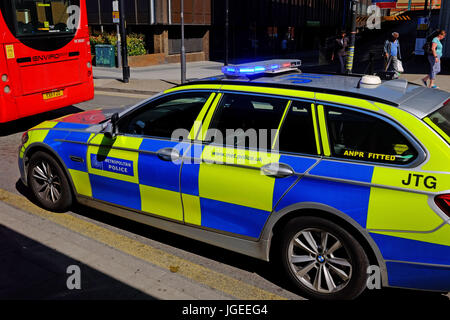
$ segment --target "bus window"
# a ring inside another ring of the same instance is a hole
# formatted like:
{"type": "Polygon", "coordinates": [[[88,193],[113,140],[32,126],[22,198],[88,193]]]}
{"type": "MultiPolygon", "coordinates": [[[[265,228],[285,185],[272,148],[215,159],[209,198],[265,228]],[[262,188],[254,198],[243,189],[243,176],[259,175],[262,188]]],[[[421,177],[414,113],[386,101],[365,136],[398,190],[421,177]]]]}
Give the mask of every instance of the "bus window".
{"type": "Polygon", "coordinates": [[[5,79],[0,94],[0,123],[2,123],[75,104],[92,99],[94,94],[93,78],[86,6],[86,0],[0,0],[0,47],[4,50],[0,65],[2,79],[5,79]]]}
{"type": "Polygon", "coordinates": [[[77,11],[70,10],[69,7],[73,5],[79,6],[79,1],[63,0],[14,0],[16,14],[17,30],[17,36],[27,36],[36,34],[55,33],[75,33],[77,25],[74,23],[69,23],[74,19],[70,16],[73,14],[77,14],[77,11]]]}

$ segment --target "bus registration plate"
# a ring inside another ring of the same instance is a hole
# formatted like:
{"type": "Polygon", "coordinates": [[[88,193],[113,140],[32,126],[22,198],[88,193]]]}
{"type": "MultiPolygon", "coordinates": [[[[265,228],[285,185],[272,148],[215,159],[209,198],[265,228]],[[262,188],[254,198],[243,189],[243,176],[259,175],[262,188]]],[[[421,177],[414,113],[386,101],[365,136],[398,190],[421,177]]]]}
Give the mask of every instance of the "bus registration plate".
{"type": "Polygon", "coordinates": [[[47,100],[63,96],[64,95],[64,91],[62,90],[58,90],[60,91],[56,91],[45,93],[43,93],[43,99],[46,100],[47,100]]]}

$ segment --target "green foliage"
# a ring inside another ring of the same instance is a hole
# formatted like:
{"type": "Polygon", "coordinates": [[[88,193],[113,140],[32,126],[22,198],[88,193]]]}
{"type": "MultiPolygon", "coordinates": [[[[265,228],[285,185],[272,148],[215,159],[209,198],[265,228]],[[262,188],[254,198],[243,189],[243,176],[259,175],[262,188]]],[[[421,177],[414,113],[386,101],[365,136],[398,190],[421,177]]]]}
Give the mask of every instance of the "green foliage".
{"type": "Polygon", "coordinates": [[[106,44],[114,45],[116,48],[117,44],[117,35],[115,34],[104,34],[104,37],[106,41],[106,44]]]}
{"type": "MultiPolygon", "coordinates": [[[[147,52],[145,46],[145,38],[143,34],[129,34],[127,37],[128,55],[131,56],[145,55],[147,52]]],[[[107,44],[115,46],[117,50],[117,35],[113,34],[103,33],[105,34],[93,35],[90,36],[91,50],[92,53],[95,54],[95,45],[100,44],[107,44]]]]}
{"type": "Polygon", "coordinates": [[[95,54],[95,46],[98,44],[105,44],[105,40],[103,36],[103,35],[99,34],[101,35],[91,35],[90,37],[91,53],[94,54],[95,54]]]}
{"type": "Polygon", "coordinates": [[[130,34],[127,38],[128,53],[130,57],[131,56],[145,55],[146,54],[145,43],[144,35],[140,34],[130,34]]]}

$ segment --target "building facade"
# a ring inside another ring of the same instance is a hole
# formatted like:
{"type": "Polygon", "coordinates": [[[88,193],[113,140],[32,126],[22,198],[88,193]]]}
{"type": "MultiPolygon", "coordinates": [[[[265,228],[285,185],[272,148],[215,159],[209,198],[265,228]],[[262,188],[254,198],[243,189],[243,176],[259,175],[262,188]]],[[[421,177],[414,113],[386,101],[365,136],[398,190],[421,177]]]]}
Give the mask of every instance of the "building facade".
{"type": "MultiPolygon", "coordinates": [[[[448,1],[443,1],[440,13],[440,20],[439,24],[440,28],[446,30],[448,34],[449,32],[450,34],[450,2],[448,1]]],[[[444,39],[443,46],[443,57],[449,59],[450,59],[450,41],[448,40],[448,36],[444,39]]]]}
{"type": "MultiPolygon", "coordinates": [[[[311,56],[317,56],[317,50],[327,46],[340,30],[350,30],[351,22],[350,0],[229,0],[229,32],[228,51],[231,62],[279,57],[296,57],[304,59],[303,54],[309,52],[311,56]]],[[[154,55],[159,62],[178,62],[181,44],[180,11],[181,0],[124,0],[127,28],[129,33],[140,33],[145,35],[147,52],[154,55]]],[[[186,49],[188,61],[209,60],[223,60],[225,55],[225,0],[184,0],[186,49]]],[[[88,0],[87,4],[89,25],[92,33],[108,32],[115,33],[115,27],[112,21],[112,0],[88,0]]],[[[372,4],[372,0],[359,0],[357,8],[358,17],[367,16],[367,7],[372,4]]],[[[363,28],[364,18],[357,26],[363,28]]]]}
{"type": "MultiPolygon", "coordinates": [[[[180,16],[181,0],[125,0],[125,16],[128,33],[137,33],[144,34],[148,53],[155,55],[147,57],[160,63],[167,62],[178,62],[181,45],[181,20],[180,16]]],[[[209,60],[209,36],[211,24],[211,0],[184,0],[185,34],[186,43],[187,61],[209,60]]],[[[115,33],[112,17],[112,0],[87,0],[88,21],[92,34],[104,32],[115,33]]]]}
{"type": "MultiPolygon", "coordinates": [[[[346,28],[347,21],[346,8],[346,1],[326,0],[229,0],[229,54],[231,61],[241,61],[255,59],[259,57],[279,57],[318,49],[327,37],[335,35],[339,29],[346,28]]],[[[218,60],[223,59],[225,47],[224,35],[225,31],[225,0],[212,0],[211,58],[218,60]]]]}
{"type": "Polygon", "coordinates": [[[431,7],[431,9],[440,9],[442,3],[446,2],[442,0],[398,0],[397,3],[397,8],[390,11],[392,11],[392,12],[416,10],[424,10],[425,6],[425,2],[427,1],[426,5],[428,9],[431,7]]]}

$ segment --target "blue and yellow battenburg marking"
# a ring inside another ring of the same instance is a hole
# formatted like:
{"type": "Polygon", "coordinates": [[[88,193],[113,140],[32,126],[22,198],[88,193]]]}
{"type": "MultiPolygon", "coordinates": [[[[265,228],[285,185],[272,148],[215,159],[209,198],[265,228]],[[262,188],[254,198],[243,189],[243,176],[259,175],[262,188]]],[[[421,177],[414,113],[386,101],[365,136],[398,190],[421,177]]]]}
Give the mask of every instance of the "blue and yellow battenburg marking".
{"type": "Polygon", "coordinates": [[[247,150],[240,150],[218,146],[205,146],[202,155],[203,162],[200,164],[198,176],[198,187],[200,199],[203,226],[257,238],[273,208],[273,195],[275,183],[275,179],[262,175],[259,169],[266,164],[278,162],[280,156],[276,153],[269,153],[247,150]]]}

